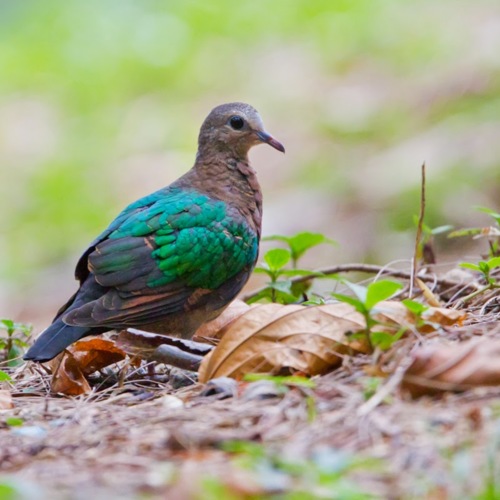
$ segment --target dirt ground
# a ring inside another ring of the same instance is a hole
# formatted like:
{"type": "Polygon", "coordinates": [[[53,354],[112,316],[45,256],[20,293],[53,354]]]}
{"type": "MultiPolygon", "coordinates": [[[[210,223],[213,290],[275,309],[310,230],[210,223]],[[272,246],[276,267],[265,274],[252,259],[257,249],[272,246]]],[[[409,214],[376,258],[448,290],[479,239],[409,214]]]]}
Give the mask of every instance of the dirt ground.
{"type": "MultiPolygon", "coordinates": [[[[458,391],[436,385],[413,399],[401,382],[418,349],[446,342],[457,346],[468,341],[492,342],[500,338],[500,306],[498,290],[467,306],[468,318],[463,325],[445,328],[428,335],[410,335],[401,340],[377,362],[387,370],[385,377],[373,376],[373,355],[344,356],[341,368],[313,379],[314,385],[264,380],[252,382],[223,381],[211,387],[197,383],[195,373],[155,366],[155,373],[143,367],[123,373],[117,364],[91,377],[92,393],[72,398],[50,394],[50,376],[34,363],[8,370],[13,380],[2,384],[12,395],[13,408],[0,409],[0,499],[11,499],[150,498],[189,499],[320,498],[443,499],[466,498],[489,499],[500,498],[500,387],[497,382],[488,386],[473,384],[458,391]]],[[[492,366],[479,366],[471,371],[499,371],[498,355],[492,347],[491,357],[478,361],[492,366]]]]}

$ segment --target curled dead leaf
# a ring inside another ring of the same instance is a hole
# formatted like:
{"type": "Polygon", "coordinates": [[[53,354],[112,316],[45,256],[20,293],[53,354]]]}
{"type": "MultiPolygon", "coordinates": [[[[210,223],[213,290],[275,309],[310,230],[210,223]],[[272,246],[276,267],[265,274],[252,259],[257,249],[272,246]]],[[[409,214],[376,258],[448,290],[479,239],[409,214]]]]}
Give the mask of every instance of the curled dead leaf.
{"type": "Polygon", "coordinates": [[[59,363],[53,373],[51,384],[51,391],[54,393],[63,394],[73,396],[85,394],[92,390],[80,367],[78,362],[72,354],[68,352],[65,352],[57,357],[59,363]]]}
{"type": "Polygon", "coordinates": [[[51,388],[52,392],[68,395],[76,395],[88,393],[91,389],[89,384],[85,376],[124,359],[126,355],[124,351],[115,345],[112,341],[97,337],[81,340],[71,345],[68,349],[47,364],[53,373],[51,384],[51,388]]]}
{"type": "Polygon", "coordinates": [[[458,344],[438,343],[422,347],[415,352],[413,361],[403,377],[402,388],[407,391],[414,397],[430,394],[435,394],[445,391],[462,391],[475,386],[488,386],[500,384],[500,340],[496,339],[487,338],[479,340],[472,340],[458,344]]]}

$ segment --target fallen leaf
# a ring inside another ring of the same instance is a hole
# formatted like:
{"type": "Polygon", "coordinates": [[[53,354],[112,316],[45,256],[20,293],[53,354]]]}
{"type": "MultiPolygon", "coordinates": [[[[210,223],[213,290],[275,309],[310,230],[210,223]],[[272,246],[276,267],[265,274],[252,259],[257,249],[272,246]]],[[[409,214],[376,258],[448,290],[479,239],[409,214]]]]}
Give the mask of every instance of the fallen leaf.
{"type": "Polygon", "coordinates": [[[73,354],[79,365],[83,373],[88,375],[105,367],[122,360],[125,358],[125,352],[117,346],[112,341],[100,338],[93,338],[88,340],[81,340],[72,345],[69,350],[73,354]]]}
{"type": "Polygon", "coordinates": [[[74,356],[69,352],[65,352],[54,359],[60,361],[53,373],[51,384],[51,392],[56,393],[74,396],[78,395],[85,394],[91,391],[91,388],[78,363],[74,356]]]}
{"type": "Polygon", "coordinates": [[[253,307],[224,327],[219,333],[221,340],[215,349],[203,359],[199,372],[200,381],[205,382],[213,378],[225,376],[238,378],[250,372],[276,373],[282,370],[300,371],[309,376],[324,373],[341,364],[343,354],[351,352],[355,349],[347,336],[348,333],[361,331],[364,327],[364,317],[348,304],[335,304],[309,307],[294,305],[266,304],[253,307]]]}
{"type": "Polygon", "coordinates": [[[195,333],[193,337],[193,341],[207,341],[211,342],[215,339],[219,339],[221,330],[238,317],[247,312],[252,307],[241,300],[237,299],[232,302],[229,305],[218,317],[211,321],[202,325],[195,333]]]}
{"type": "MultiPolygon", "coordinates": [[[[247,373],[278,373],[282,370],[300,371],[308,375],[322,374],[337,367],[341,361],[341,355],[351,352],[370,352],[365,338],[348,335],[365,330],[365,318],[346,302],[321,306],[312,306],[269,304],[252,307],[223,327],[217,334],[221,341],[212,352],[203,359],[199,372],[200,381],[205,382],[212,378],[224,376],[238,378],[247,373]]],[[[383,301],[376,305],[373,316],[382,324],[374,326],[373,331],[381,331],[392,334],[416,324],[418,317],[399,301],[383,301]]],[[[466,313],[450,309],[430,307],[423,315],[424,323],[416,328],[423,333],[435,331],[438,325],[449,326],[462,323],[466,313]]]]}
{"type": "Polygon", "coordinates": [[[115,345],[112,341],[100,338],[89,338],[77,342],[73,344],[65,351],[52,360],[48,365],[53,374],[51,384],[51,388],[52,392],[68,395],[78,395],[90,392],[91,388],[85,376],[124,359],[126,355],[124,351],[115,345]]]}
{"type": "Polygon", "coordinates": [[[402,388],[407,391],[414,397],[430,394],[435,394],[445,391],[462,391],[477,386],[500,385],[500,340],[488,338],[479,340],[474,339],[458,344],[445,343],[441,342],[419,348],[414,354],[414,359],[403,377],[402,388]]]}
{"type": "Polygon", "coordinates": [[[13,408],[14,406],[12,399],[12,396],[9,390],[0,390],[0,410],[9,409],[13,408]]]}
{"type": "MultiPolygon", "coordinates": [[[[385,325],[392,325],[397,328],[404,327],[408,327],[415,324],[417,320],[417,316],[406,307],[403,303],[395,301],[383,301],[376,305],[374,317],[379,321],[385,325]]],[[[438,307],[429,307],[422,315],[423,323],[417,326],[417,330],[421,333],[430,333],[436,331],[437,326],[461,326],[466,318],[466,313],[463,311],[438,307]]],[[[374,329],[380,329],[379,326],[374,329]]]]}

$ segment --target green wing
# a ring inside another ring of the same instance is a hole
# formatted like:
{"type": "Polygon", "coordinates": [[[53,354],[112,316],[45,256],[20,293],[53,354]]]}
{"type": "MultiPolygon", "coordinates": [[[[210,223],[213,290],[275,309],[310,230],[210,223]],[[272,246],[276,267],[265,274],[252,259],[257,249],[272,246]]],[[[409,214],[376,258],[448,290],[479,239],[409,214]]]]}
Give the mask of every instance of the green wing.
{"type": "Polygon", "coordinates": [[[71,324],[91,326],[95,325],[140,324],[196,305],[193,296],[198,289],[211,290],[224,289],[225,297],[219,300],[231,300],[243,286],[256,260],[258,251],[258,237],[239,211],[222,202],[196,192],[177,189],[172,189],[152,203],[121,217],[120,223],[113,223],[88,256],[88,267],[98,285],[108,290],[98,299],[70,312],[64,319],[71,324]]]}

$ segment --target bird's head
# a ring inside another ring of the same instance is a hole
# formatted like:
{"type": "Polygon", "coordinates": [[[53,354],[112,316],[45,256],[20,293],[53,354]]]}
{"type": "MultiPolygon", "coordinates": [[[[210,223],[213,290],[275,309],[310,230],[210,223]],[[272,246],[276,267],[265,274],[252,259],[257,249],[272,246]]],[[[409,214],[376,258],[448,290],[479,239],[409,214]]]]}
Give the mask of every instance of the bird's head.
{"type": "Polygon", "coordinates": [[[199,136],[199,155],[214,153],[228,153],[236,157],[244,158],[252,146],[265,143],[280,151],[285,152],[284,146],[265,131],[262,120],[258,112],[248,104],[236,102],[220,105],[213,109],[202,124],[199,136]]]}

